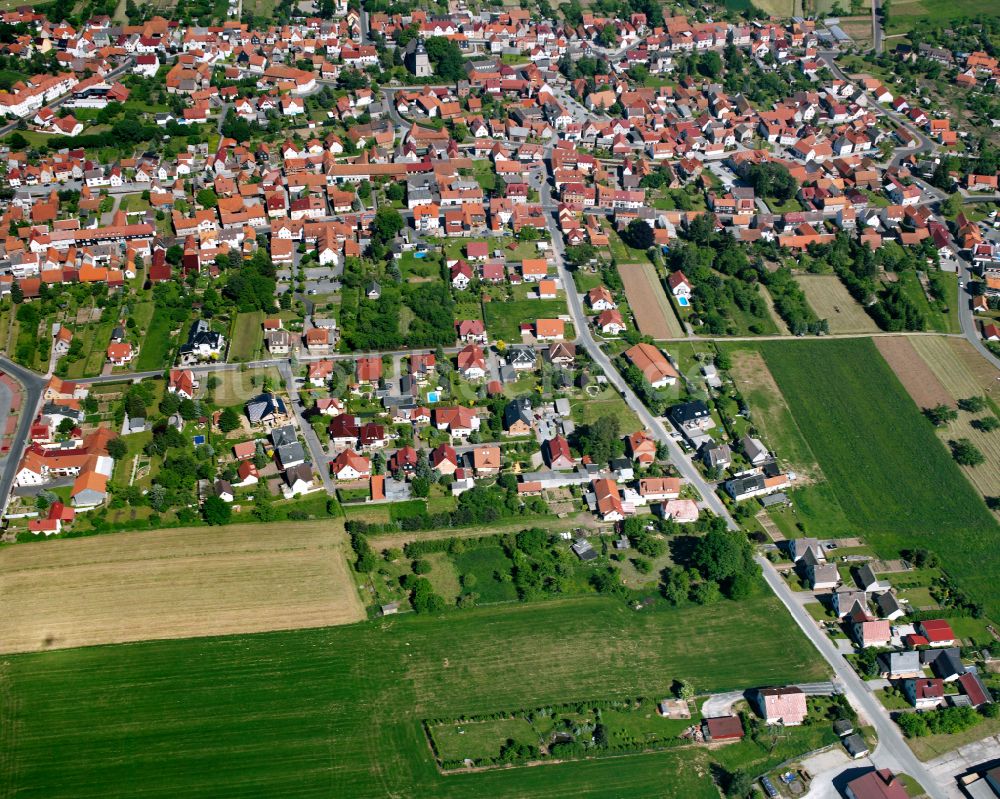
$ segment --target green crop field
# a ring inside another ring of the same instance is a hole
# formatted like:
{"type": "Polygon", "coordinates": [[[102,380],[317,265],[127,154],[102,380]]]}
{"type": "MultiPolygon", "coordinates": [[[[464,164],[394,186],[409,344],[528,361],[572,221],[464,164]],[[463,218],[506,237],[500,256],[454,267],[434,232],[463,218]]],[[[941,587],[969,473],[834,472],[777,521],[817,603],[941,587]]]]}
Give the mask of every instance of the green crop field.
{"type": "Polygon", "coordinates": [[[957,582],[985,604],[993,617],[1000,615],[1000,599],[991,582],[1000,571],[999,529],[978,493],[972,488],[870,339],[826,341],[762,342],[760,348],[770,370],[848,520],[882,555],[891,555],[906,547],[925,546],[935,551],[957,582]]]}
{"type": "MultiPolygon", "coordinates": [[[[422,726],[423,721],[587,699],[666,695],[674,678],[688,678],[702,691],[816,679],[825,675],[823,663],[774,598],[762,595],[741,603],[639,613],[608,597],[580,598],[461,611],[439,617],[401,616],[352,626],[244,636],[164,641],[9,656],[0,664],[0,796],[65,797],[343,797],[711,797],[717,799],[705,750],[664,753],[447,776],[438,774],[422,726]]],[[[769,755],[749,743],[740,756],[761,764],[769,755]]]]}

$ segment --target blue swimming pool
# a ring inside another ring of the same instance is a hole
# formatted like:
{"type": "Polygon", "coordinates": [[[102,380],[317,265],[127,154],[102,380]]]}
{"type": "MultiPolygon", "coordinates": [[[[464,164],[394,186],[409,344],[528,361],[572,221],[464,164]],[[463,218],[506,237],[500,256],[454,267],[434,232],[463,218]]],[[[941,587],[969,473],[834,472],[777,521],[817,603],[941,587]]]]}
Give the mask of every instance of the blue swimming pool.
{"type": "Polygon", "coordinates": [[[687,297],[683,296],[676,297],[678,304],[682,307],[689,307],[689,301],[687,297]]]}
{"type": "Polygon", "coordinates": [[[204,444],[206,439],[204,435],[195,435],[193,438],[193,442],[195,446],[199,446],[204,444]]]}
{"type": "Polygon", "coordinates": [[[435,391],[429,391],[427,398],[429,404],[433,404],[438,402],[440,398],[439,396],[439,392],[435,391]]]}
{"type": "Polygon", "coordinates": [[[422,259],[426,257],[427,253],[426,251],[418,251],[414,253],[414,258],[418,259],[422,259]]]}

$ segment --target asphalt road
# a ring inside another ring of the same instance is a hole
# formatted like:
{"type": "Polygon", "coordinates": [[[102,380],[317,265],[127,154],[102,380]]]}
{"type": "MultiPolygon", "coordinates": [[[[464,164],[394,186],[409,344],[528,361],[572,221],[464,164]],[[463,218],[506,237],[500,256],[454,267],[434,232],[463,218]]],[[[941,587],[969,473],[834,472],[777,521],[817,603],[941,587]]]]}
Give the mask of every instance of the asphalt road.
{"type": "MultiPolygon", "coordinates": [[[[35,373],[16,364],[6,357],[0,355],[0,369],[17,379],[23,387],[23,401],[21,405],[21,414],[13,444],[0,471],[0,515],[5,512],[13,481],[23,452],[29,438],[29,429],[40,404],[42,393],[47,381],[35,373]]],[[[6,414],[0,423],[6,425],[6,414]]]]}
{"type": "Polygon", "coordinates": [[[286,360],[278,365],[279,372],[285,380],[287,390],[292,411],[298,421],[300,429],[311,455],[314,470],[319,472],[325,489],[330,496],[335,496],[335,487],[330,474],[329,463],[330,459],[311,424],[303,417],[301,400],[296,382],[289,362],[286,360]]]}
{"type": "Polygon", "coordinates": [[[877,768],[889,768],[896,772],[906,772],[920,782],[930,799],[947,799],[944,790],[909,748],[899,730],[877,698],[870,693],[866,685],[819,627],[802,605],[771,563],[762,557],[758,557],[766,582],[783,603],[802,630],[831,666],[846,695],[854,708],[859,711],[876,730],[880,742],[869,758],[877,768]]]}
{"type": "Polygon", "coordinates": [[[880,0],[872,0],[871,8],[872,20],[874,49],[877,54],[882,54],[884,47],[884,36],[879,12],[880,10],[880,0]]]}
{"type": "MultiPolygon", "coordinates": [[[[542,204],[545,209],[557,268],[568,298],[568,305],[578,337],[575,344],[583,347],[591,358],[603,371],[609,381],[656,439],[666,445],[672,462],[681,474],[700,494],[705,504],[712,512],[726,521],[730,529],[735,530],[739,528],[712,486],[703,478],[694,465],[668,433],[661,421],[652,414],[627,384],[613,363],[598,345],[592,335],[582,304],[581,296],[575,289],[575,283],[565,263],[563,239],[556,220],[557,205],[552,195],[551,184],[547,181],[542,185],[541,194],[542,204]]],[[[551,146],[546,156],[551,158],[551,146]]]]}

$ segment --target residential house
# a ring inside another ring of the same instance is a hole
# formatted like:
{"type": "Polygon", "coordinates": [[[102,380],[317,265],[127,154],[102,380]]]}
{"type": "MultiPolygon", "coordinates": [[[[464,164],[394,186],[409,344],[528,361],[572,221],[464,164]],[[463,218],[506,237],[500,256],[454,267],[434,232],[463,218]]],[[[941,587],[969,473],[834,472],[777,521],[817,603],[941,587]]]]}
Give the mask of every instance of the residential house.
{"type": "Polygon", "coordinates": [[[546,462],[551,469],[559,470],[572,469],[576,467],[576,462],[571,453],[568,441],[563,436],[556,436],[544,442],[543,449],[546,462]]]}
{"type": "Polygon", "coordinates": [[[519,436],[528,435],[532,432],[534,425],[534,418],[530,401],[527,397],[512,400],[505,406],[503,416],[503,428],[505,433],[512,436],[519,436]]]}
{"type": "Polygon", "coordinates": [[[247,402],[246,406],[246,413],[251,424],[274,424],[287,419],[288,415],[286,407],[282,398],[273,393],[263,393],[247,402]]]}
{"type": "Polygon", "coordinates": [[[430,461],[432,467],[442,475],[453,475],[458,468],[459,464],[458,457],[454,447],[448,444],[441,444],[431,452],[430,461]]]}
{"type": "Polygon", "coordinates": [[[499,447],[495,445],[478,445],[472,451],[471,456],[473,468],[477,476],[495,475],[499,473],[501,466],[501,451],[499,447]]]}
{"type": "Polygon", "coordinates": [[[340,453],[330,464],[331,473],[338,481],[354,481],[371,477],[371,465],[369,460],[349,448],[340,453]]]}
{"type": "Polygon", "coordinates": [[[649,383],[656,389],[675,384],[678,378],[678,373],[659,349],[650,344],[640,343],[625,351],[624,355],[632,364],[638,368],[649,383]]]}
{"type": "Polygon", "coordinates": [[[457,368],[460,374],[467,380],[480,380],[485,378],[487,365],[484,352],[480,346],[476,344],[469,344],[460,351],[457,356],[457,368]]]}
{"type": "Polygon", "coordinates": [[[657,445],[656,441],[651,434],[644,430],[641,430],[626,436],[626,443],[627,451],[630,458],[642,465],[648,465],[656,461],[657,453],[657,445]]]}
{"type": "Polygon", "coordinates": [[[928,645],[934,647],[950,647],[956,645],[957,641],[956,637],[949,623],[945,620],[938,619],[934,620],[924,620],[919,622],[918,627],[921,633],[926,640],[928,645]]]}
{"type": "Polygon", "coordinates": [[[925,710],[939,707],[944,704],[944,684],[943,680],[936,678],[919,677],[914,679],[906,679],[903,683],[903,691],[910,703],[918,710],[925,710]]]}
{"type": "Polygon", "coordinates": [[[603,478],[592,481],[592,489],[595,509],[599,517],[604,521],[620,521],[625,518],[626,510],[621,498],[616,482],[611,479],[603,478]]]}
{"type": "Polygon", "coordinates": [[[909,799],[910,795],[899,778],[888,769],[882,769],[869,772],[848,782],[845,789],[846,799],[909,799]]]}
{"type": "Polygon", "coordinates": [[[193,371],[186,369],[170,369],[167,389],[169,393],[175,394],[183,399],[193,399],[199,384],[195,378],[193,371]]]}
{"type": "Polygon", "coordinates": [[[881,667],[881,677],[888,679],[915,679],[922,676],[922,670],[919,651],[902,651],[879,654],[879,660],[881,667]]]}
{"type": "Polygon", "coordinates": [[[807,716],[807,705],[805,693],[799,687],[792,687],[761,688],[756,691],[754,697],[756,707],[761,716],[768,725],[781,723],[786,726],[801,725],[807,716]]]}
{"type": "Polygon", "coordinates": [[[287,499],[311,492],[314,487],[312,468],[311,464],[304,462],[285,470],[283,476],[284,484],[282,488],[283,496],[287,499]]]}
{"type": "Polygon", "coordinates": [[[474,409],[462,406],[436,407],[433,411],[433,418],[434,424],[438,430],[446,430],[451,436],[463,438],[468,437],[471,433],[479,430],[481,422],[480,417],[474,409]]]}

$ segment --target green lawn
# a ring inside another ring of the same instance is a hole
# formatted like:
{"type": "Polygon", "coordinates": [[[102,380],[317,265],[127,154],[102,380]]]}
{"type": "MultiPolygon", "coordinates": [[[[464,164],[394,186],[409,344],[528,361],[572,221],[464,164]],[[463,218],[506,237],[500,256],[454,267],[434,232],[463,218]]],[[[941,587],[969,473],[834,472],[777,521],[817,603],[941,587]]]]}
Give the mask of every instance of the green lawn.
{"type": "Polygon", "coordinates": [[[429,253],[423,258],[416,258],[414,252],[407,252],[402,255],[399,263],[401,274],[404,280],[415,282],[425,282],[441,279],[441,268],[442,260],[439,253],[429,253]]]}
{"type": "Polygon", "coordinates": [[[1000,572],[1000,551],[995,545],[998,527],[979,495],[972,488],[870,339],[826,341],[761,342],[761,351],[847,518],[882,555],[892,555],[907,547],[925,546],[937,552],[946,568],[961,586],[985,603],[989,615],[1000,616],[1000,597],[994,589],[992,576],[1000,572]]]}
{"type": "Polygon", "coordinates": [[[930,303],[924,290],[916,274],[912,272],[904,272],[899,274],[899,281],[904,293],[922,312],[927,322],[927,330],[947,333],[959,331],[958,312],[958,296],[957,275],[951,274],[944,275],[949,313],[943,313],[930,303]]]}
{"type": "Polygon", "coordinates": [[[169,309],[157,307],[144,337],[143,337],[135,367],[137,371],[149,371],[163,368],[168,365],[168,357],[172,349],[171,330],[171,318],[169,309]]]}
{"type": "Polygon", "coordinates": [[[263,323],[265,315],[263,311],[238,313],[232,327],[229,361],[249,361],[255,358],[263,343],[263,323]]]}
{"type": "Polygon", "coordinates": [[[612,225],[608,223],[604,226],[609,238],[609,242],[611,254],[618,263],[646,263],[648,259],[645,251],[639,250],[626,245],[612,225]]]}
{"type": "MultiPolygon", "coordinates": [[[[556,318],[567,313],[566,303],[564,299],[546,300],[527,300],[497,301],[485,304],[486,324],[492,340],[500,339],[508,342],[521,343],[521,336],[519,328],[522,323],[534,322],[540,318],[556,318]]],[[[567,339],[571,337],[567,330],[567,339]]]]}
{"type": "Polygon", "coordinates": [[[642,428],[637,416],[617,393],[609,390],[595,399],[576,401],[572,404],[572,412],[574,421],[578,424],[587,424],[592,423],[602,416],[612,416],[617,418],[623,435],[630,433],[642,428]]]}
{"type": "Polygon", "coordinates": [[[991,0],[915,0],[915,2],[892,6],[887,30],[888,34],[897,34],[910,30],[918,20],[926,19],[941,24],[965,16],[972,17],[983,14],[996,16],[998,6],[991,0]]]}
{"type": "MultiPolygon", "coordinates": [[[[737,604],[638,613],[616,600],[594,597],[463,611],[438,617],[407,616],[343,627],[246,636],[151,642],[5,657],[0,674],[0,794],[51,799],[119,796],[168,797],[497,797],[715,797],[704,749],[441,777],[436,770],[421,722],[588,699],[665,695],[674,679],[688,678],[700,692],[815,679],[826,674],[822,662],[773,597],[762,596],[737,604]],[[781,641],[781,646],[761,646],[761,641],[781,641]]],[[[750,750],[724,755],[742,763],[757,758],[750,750]]]]}
{"type": "Polygon", "coordinates": [[[473,161],[473,175],[484,191],[493,191],[496,186],[496,174],[492,162],[487,158],[477,159],[473,161]]]}

